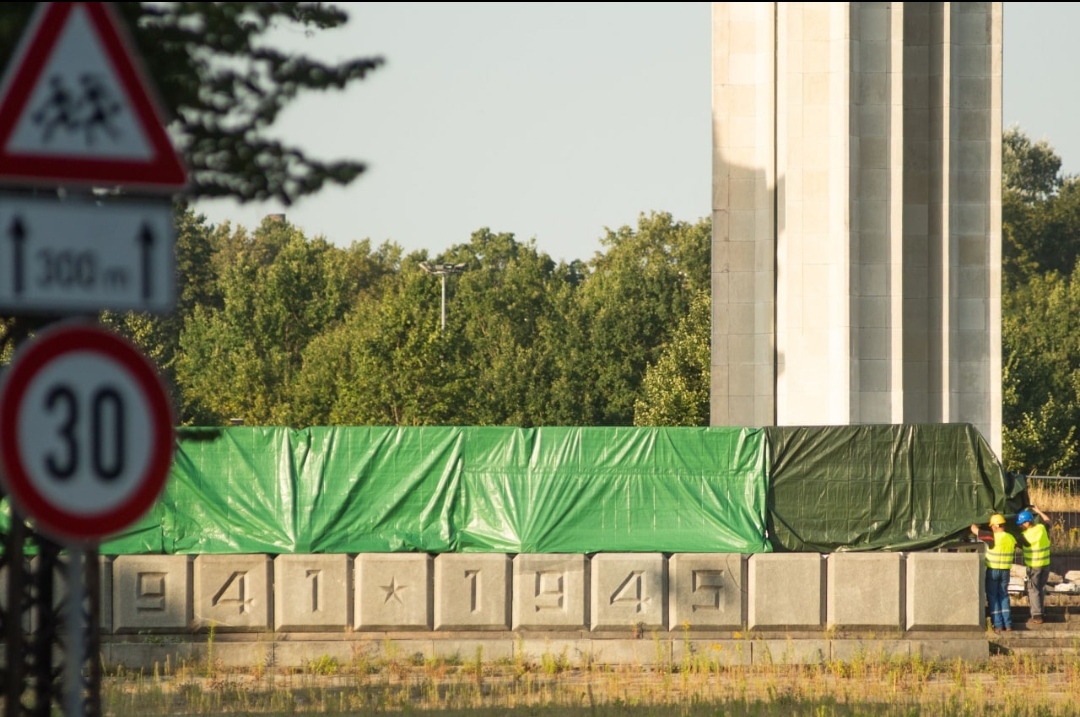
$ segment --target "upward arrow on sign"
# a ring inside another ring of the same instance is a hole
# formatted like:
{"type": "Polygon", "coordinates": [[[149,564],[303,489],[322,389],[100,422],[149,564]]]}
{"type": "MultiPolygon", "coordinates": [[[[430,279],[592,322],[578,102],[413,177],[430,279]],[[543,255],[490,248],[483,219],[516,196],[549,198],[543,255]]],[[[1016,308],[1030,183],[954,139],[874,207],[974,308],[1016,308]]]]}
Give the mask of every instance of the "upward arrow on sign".
{"type": "Polygon", "coordinates": [[[169,140],[150,87],[140,71],[135,56],[108,3],[43,3],[9,66],[0,91],[0,180],[9,183],[71,183],[104,186],[131,186],[172,191],[186,184],[186,173],[169,140]]]}

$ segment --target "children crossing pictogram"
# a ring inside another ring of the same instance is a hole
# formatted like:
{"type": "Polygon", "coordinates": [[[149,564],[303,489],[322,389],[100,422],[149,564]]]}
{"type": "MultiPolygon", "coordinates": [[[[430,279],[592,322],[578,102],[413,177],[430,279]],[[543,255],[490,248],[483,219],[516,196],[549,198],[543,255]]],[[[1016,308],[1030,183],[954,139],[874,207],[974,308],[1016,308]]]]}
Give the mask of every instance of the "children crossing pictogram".
{"type": "Polygon", "coordinates": [[[96,134],[99,130],[112,139],[117,139],[121,133],[113,119],[123,110],[120,102],[114,99],[100,77],[86,72],[78,78],[81,91],[78,95],[71,92],[63,76],[54,75],[48,79],[51,91],[46,102],[39,106],[31,116],[32,122],[42,129],[42,141],[48,145],[58,129],[69,133],[82,132],[87,146],[95,145],[96,134]]]}

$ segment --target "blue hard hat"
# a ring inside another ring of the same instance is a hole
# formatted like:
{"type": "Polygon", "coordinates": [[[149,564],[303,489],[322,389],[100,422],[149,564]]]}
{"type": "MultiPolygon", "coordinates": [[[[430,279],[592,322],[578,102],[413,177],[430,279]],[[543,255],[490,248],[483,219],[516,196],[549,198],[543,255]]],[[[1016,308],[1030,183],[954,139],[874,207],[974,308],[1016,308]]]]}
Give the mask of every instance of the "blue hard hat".
{"type": "Polygon", "coordinates": [[[1018,525],[1028,522],[1034,522],[1034,517],[1031,511],[1025,509],[1020,512],[1017,516],[1016,521],[1018,525]]]}

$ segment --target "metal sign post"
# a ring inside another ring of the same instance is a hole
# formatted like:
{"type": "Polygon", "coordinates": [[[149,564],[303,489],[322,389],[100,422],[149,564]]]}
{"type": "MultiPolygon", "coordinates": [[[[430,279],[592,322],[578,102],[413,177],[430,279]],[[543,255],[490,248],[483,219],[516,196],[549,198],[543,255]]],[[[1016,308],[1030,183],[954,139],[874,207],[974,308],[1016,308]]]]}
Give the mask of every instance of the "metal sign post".
{"type": "MultiPolygon", "coordinates": [[[[40,3],[0,82],[0,182],[11,189],[0,197],[0,310],[17,315],[94,314],[104,309],[166,312],[175,307],[175,238],[170,195],[186,186],[186,172],[165,130],[159,104],[132,44],[110,3],[82,3],[40,3]]],[[[97,542],[132,523],[154,502],[170,470],[173,442],[172,417],[165,391],[151,364],[126,341],[94,326],[70,326],[42,333],[18,351],[0,391],[0,483],[13,502],[12,525],[0,564],[8,567],[9,588],[3,638],[7,639],[4,708],[9,717],[26,715],[22,700],[28,684],[34,687],[33,715],[51,715],[56,678],[53,662],[59,646],[65,651],[63,709],[72,717],[100,709],[100,668],[97,664],[97,542]],[[60,547],[44,536],[52,536],[67,547],[66,640],[57,641],[51,590],[60,547]],[[33,530],[24,534],[40,543],[38,568],[30,575],[22,558],[22,516],[32,520],[33,530]],[[36,610],[41,620],[33,633],[23,632],[23,612],[36,610]]]]}
{"type": "Polygon", "coordinates": [[[66,670],[65,683],[67,689],[66,714],[70,717],[80,716],[84,714],[83,660],[79,657],[86,654],[85,644],[84,599],[82,570],[85,559],[85,550],[78,546],[74,546],[69,549],[67,570],[68,576],[67,582],[68,590],[65,617],[69,658],[65,665],[66,670]]]}
{"type": "MultiPolygon", "coordinates": [[[[131,524],[152,506],[165,484],[171,464],[174,441],[173,421],[167,394],[152,365],[127,341],[93,324],[72,322],[48,328],[19,350],[0,384],[0,467],[5,489],[18,513],[34,519],[34,528],[68,546],[66,611],[65,699],[70,717],[80,717],[85,700],[84,668],[95,656],[86,649],[88,641],[94,641],[95,611],[91,606],[88,626],[83,572],[92,572],[87,547],[131,524]]],[[[37,594],[51,618],[51,569],[45,590],[37,594]]],[[[49,645],[34,658],[50,666],[52,649],[49,645]]],[[[38,673],[39,685],[52,682],[38,673]]],[[[93,607],[96,593],[89,598],[93,607]]]]}

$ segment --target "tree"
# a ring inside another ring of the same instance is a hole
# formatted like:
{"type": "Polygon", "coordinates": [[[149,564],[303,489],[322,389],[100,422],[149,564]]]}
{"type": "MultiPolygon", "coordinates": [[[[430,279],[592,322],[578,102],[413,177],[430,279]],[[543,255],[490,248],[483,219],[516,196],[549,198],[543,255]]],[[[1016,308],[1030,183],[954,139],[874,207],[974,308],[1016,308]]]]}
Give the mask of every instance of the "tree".
{"type": "Polygon", "coordinates": [[[1071,273],[1080,253],[1080,178],[1061,174],[1061,161],[1047,141],[1032,142],[1021,130],[1013,126],[1003,136],[1003,190],[1002,213],[1003,228],[1002,257],[1005,289],[1015,287],[1033,275],[1056,271],[1064,275],[1071,273]]]}
{"type": "Polygon", "coordinates": [[[566,318],[572,304],[575,277],[568,265],[555,263],[547,254],[538,251],[533,241],[523,244],[507,233],[493,233],[487,228],[474,232],[469,243],[451,248],[446,255],[449,261],[466,263],[469,269],[459,276],[454,297],[456,320],[448,329],[449,339],[462,345],[469,390],[459,410],[464,422],[479,425],[513,425],[524,426],[578,423],[580,415],[578,406],[555,397],[565,387],[568,374],[566,318]]]}
{"type": "Polygon", "coordinates": [[[1076,434],[1076,426],[1080,418],[1080,270],[1079,266],[1066,278],[1053,271],[1045,276],[1034,276],[1025,284],[1003,295],[1003,462],[1008,469],[1028,473],[1077,475],[1080,468],[1080,438],[1076,434]]]}
{"type": "Polygon", "coordinates": [[[1019,128],[1012,127],[1003,135],[1003,278],[1002,317],[1003,461],[1008,469],[1026,473],[1075,474],[1080,468],[1080,444],[1075,427],[1080,416],[1080,345],[1077,340],[1076,312],[1080,310],[1080,275],[1076,274],[1080,255],[1080,178],[1061,174],[1061,160],[1047,141],[1032,142],[1019,128]]]}
{"type": "Polygon", "coordinates": [[[609,230],[602,241],[608,252],[596,256],[589,266],[590,271],[578,293],[577,315],[573,320],[578,324],[588,378],[583,384],[584,423],[592,425],[632,425],[634,408],[647,367],[658,360],[665,344],[681,320],[689,311],[692,297],[709,286],[710,267],[711,223],[705,218],[694,224],[675,221],[667,212],[639,216],[637,229],[625,226],[614,232],[609,230]]]}
{"type": "Polygon", "coordinates": [[[1003,133],[1002,144],[1002,167],[1003,189],[1016,195],[1027,204],[1045,200],[1056,194],[1062,183],[1061,168],[1063,162],[1045,138],[1035,143],[1015,124],[1003,133]]]}
{"type": "Polygon", "coordinates": [[[689,313],[684,317],[657,361],[649,366],[642,384],[641,396],[635,403],[634,426],[705,426],[709,424],[710,412],[711,324],[711,292],[700,290],[693,300],[689,313]]]}
{"type": "MultiPolygon", "coordinates": [[[[275,199],[287,205],[299,197],[319,191],[326,182],[347,184],[363,172],[364,164],[354,160],[320,161],[268,134],[281,111],[305,90],[342,89],[365,76],[384,62],[380,57],[358,58],[331,65],[273,47],[267,37],[272,29],[285,26],[312,33],[344,26],[348,17],[342,9],[322,3],[286,2],[160,3],[116,2],[172,119],[170,127],[187,162],[190,177],[189,198],[230,196],[241,201],[275,199]]],[[[6,64],[37,3],[6,3],[0,26],[0,61],[6,64]]]]}
{"type": "Polygon", "coordinates": [[[180,340],[180,355],[175,365],[184,411],[181,419],[215,425],[233,417],[242,417],[251,424],[294,425],[297,408],[295,385],[301,372],[305,351],[314,338],[340,324],[369,282],[378,281],[379,271],[367,276],[356,267],[362,256],[339,249],[322,239],[310,240],[288,223],[268,218],[252,236],[240,229],[224,241],[216,261],[221,267],[219,277],[220,305],[198,305],[186,320],[180,340]]]}
{"type": "Polygon", "coordinates": [[[302,395],[308,406],[297,413],[300,425],[430,425],[463,423],[460,412],[466,393],[467,378],[460,355],[461,345],[440,329],[438,290],[432,291],[431,277],[420,270],[418,263],[428,257],[421,253],[405,256],[393,277],[387,277],[379,294],[365,296],[343,322],[314,339],[305,351],[303,369],[296,385],[296,395],[302,395]]]}
{"type": "Polygon", "coordinates": [[[447,281],[447,329],[440,329],[441,283],[417,268],[426,255],[411,255],[404,260],[395,279],[388,281],[380,295],[358,305],[343,326],[314,341],[306,354],[301,389],[313,405],[304,422],[322,420],[331,423],[413,425],[440,424],[498,425],[531,425],[578,422],[572,392],[565,391],[564,317],[572,299],[573,275],[565,265],[557,265],[531,243],[519,244],[513,236],[484,229],[474,232],[469,242],[453,247],[436,259],[437,263],[465,264],[466,270],[447,281]]]}
{"type": "Polygon", "coordinates": [[[183,413],[175,367],[180,348],[180,339],[186,320],[198,307],[221,308],[223,300],[219,290],[218,281],[220,268],[214,259],[220,248],[228,240],[229,226],[214,227],[208,224],[204,216],[195,214],[188,207],[178,206],[174,210],[174,222],[177,233],[175,252],[176,258],[177,305],[174,311],[164,315],[130,312],[125,313],[103,312],[102,321],[134,342],[158,367],[173,398],[173,405],[183,413]]]}

